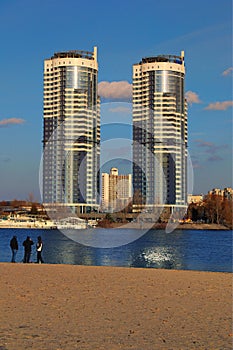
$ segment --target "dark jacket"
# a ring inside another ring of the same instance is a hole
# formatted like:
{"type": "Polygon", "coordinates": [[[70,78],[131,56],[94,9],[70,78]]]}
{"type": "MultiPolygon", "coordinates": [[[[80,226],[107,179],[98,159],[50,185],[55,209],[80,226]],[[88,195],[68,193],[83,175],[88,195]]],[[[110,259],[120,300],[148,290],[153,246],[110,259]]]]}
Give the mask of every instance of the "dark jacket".
{"type": "Polygon", "coordinates": [[[18,250],[18,245],[17,238],[15,237],[13,237],[10,242],[10,246],[12,250],[13,249],[18,250]]]}
{"type": "Polygon", "coordinates": [[[29,238],[27,238],[23,243],[24,249],[25,247],[25,252],[31,252],[31,246],[35,243],[29,238]]]}

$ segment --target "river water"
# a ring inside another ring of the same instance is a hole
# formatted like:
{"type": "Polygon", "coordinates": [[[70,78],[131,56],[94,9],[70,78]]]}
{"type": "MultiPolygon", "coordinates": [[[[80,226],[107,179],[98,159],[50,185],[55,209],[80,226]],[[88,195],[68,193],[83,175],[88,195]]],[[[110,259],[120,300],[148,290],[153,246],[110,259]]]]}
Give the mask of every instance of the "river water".
{"type": "MultiPolygon", "coordinates": [[[[22,262],[23,256],[23,248],[22,243],[29,234],[35,244],[37,241],[37,236],[41,236],[44,243],[44,247],[42,255],[46,263],[53,264],[61,264],[84,265],[156,268],[223,272],[232,272],[232,231],[210,230],[176,230],[171,233],[167,233],[163,230],[151,230],[139,238],[130,243],[120,246],[112,248],[97,248],[78,243],[70,239],[58,230],[16,229],[0,229],[0,262],[9,262],[11,259],[11,251],[9,245],[10,240],[14,234],[18,237],[19,249],[16,259],[18,263],[22,262]]],[[[119,235],[128,234],[132,236],[138,237],[138,230],[133,230],[115,229],[114,235],[117,231],[119,235]]],[[[113,229],[97,229],[93,230],[93,235],[101,235],[104,231],[105,237],[111,237],[113,229]]],[[[32,262],[36,262],[36,249],[34,244],[31,258],[32,262]]]]}

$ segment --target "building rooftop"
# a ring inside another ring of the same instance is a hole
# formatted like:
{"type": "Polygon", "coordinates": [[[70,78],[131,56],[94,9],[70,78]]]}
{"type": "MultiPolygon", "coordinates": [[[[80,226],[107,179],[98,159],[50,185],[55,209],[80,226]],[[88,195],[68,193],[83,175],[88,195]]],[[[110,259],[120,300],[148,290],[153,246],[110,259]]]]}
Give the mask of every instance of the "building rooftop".
{"type": "Polygon", "coordinates": [[[93,52],[78,50],[73,50],[69,51],[65,51],[59,52],[54,53],[54,55],[50,58],[83,58],[87,59],[94,60],[94,54],[93,52]]]}
{"type": "Polygon", "coordinates": [[[184,56],[168,55],[157,55],[159,56],[148,57],[142,58],[142,62],[141,60],[140,64],[146,63],[163,62],[167,62],[174,63],[182,65],[184,62],[184,56]]]}

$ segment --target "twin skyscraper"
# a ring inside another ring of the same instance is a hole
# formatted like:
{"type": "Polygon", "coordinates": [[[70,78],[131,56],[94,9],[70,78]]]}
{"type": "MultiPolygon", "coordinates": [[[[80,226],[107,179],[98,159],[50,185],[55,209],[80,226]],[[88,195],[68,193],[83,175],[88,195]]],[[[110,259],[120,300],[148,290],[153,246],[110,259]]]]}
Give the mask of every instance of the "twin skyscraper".
{"type": "MultiPolygon", "coordinates": [[[[51,58],[44,60],[44,96],[43,141],[43,205],[60,205],[64,207],[70,207],[75,213],[84,213],[99,209],[100,177],[100,99],[98,95],[98,74],[97,47],[93,52],[77,51],[57,52],[51,58]]],[[[169,55],[162,55],[144,58],[138,63],[133,65],[133,94],[132,98],[133,110],[132,122],[133,134],[133,155],[132,164],[134,197],[132,211],[139,212],[145,209],[152,212],[162,206],[172,209],[186,207],[187,199],[187,107],[184,91],[185,70],[184,53],[179,56],[169,55]]]]}

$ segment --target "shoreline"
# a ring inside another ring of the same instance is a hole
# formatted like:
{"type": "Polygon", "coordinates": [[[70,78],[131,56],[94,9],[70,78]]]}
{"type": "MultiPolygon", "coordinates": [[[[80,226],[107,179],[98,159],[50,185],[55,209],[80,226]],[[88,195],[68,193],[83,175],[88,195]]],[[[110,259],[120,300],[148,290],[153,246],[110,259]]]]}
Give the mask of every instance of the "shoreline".
{"type": "MultiPolygon", "coordinates": [[[[148,223],[144,222],[143,224],[128,222],[130,223],[108,223],[110,224],[103,227],[101,226],[96,226],[96,228],[106,228],[110,229],[110,228],[114,229],[118,228],[135,229],[150,229],[161,230],[165,229],[167,224],[152,223],[148,223]]],[[[232,229],[226,226],[219,224],[187,223],[183,223],[185,224],[180,224],[174,229],[177,230],[227,230],[231,231],[232,229]]],[[[58,228],[53,227],[49,227],[45,225],[44,226],[16,225],[0,225],[0,230],[3,229],[35,229],[39,230],[42,229],[53,230],[58,228]]]]}
{"type": "Polygon", "coordinates": [[[104,350],[123,350],[180,349],[232,349],[232,274],[219,272],[210,272],[114,267],[68,265],[22,264],[0,263],[1,288],[0,293],[1,312],[0,316],[1,332],[0,348],[10,350],[15,350],[17,343],[17,350],[31,349],[36,350],[60,349],[65,350],[76,349],[89,350],[93,349],[104,350]]]}
{"type": "MultiPolygon", "coordinates": [[[[164,224],[154,223],[156,224],[144,222],[143,224],[135,223],[108,223],[110,224],[104,227],[100,226],[97,226],[97,228],[110,228],[115,229],[119,228],[136,229],[148,229],[161,230],[165,230],[167,225],[165,222],[164,224]]],[[[178,224],[175,230],[227,230],[231,231],[232,229],[223,225],[217,224],[213,224],[193,223],[186,223],[182,224],[178,224]]]]}

